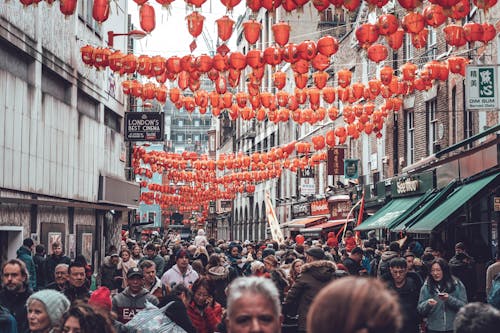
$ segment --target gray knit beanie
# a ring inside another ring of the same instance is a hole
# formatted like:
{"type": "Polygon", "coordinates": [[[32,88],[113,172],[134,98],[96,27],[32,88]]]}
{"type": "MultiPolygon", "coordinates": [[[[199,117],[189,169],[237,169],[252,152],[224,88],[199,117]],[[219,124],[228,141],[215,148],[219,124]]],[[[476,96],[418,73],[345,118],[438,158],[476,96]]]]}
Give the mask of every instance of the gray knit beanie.
{"type": "Polygon", "coordinates": [[[43,303],[53,326],[57,325],[65,312],[70,308],[70,302],[67,297],[63,294],[59,292],[54,290],[46,289],[47,290],[42,290],[35,293],[30,296],[27,301],[28,306],[32,300],[37,300],[43,303]]]}

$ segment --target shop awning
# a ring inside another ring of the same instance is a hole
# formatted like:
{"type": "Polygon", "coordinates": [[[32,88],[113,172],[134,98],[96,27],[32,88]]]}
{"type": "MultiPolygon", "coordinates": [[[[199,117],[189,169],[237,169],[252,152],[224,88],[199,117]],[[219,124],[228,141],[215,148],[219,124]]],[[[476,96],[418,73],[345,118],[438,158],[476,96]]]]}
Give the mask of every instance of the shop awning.
{"type": "Polygon", "coordinates": [[[463,206],[467,202],[473,198],[477,194],[485,187],[496,179],[500,174],[500,172],[461,186],[451,193],[444,202],[435,209],[431,211],[413,225],[407,229],[407,232],[414,233],[429,233],[441,224],[445,220],[463,206]]]}
{"type": "Polygon", "coordinates": [[[437,191],[438,190],[432,189],[430,189],[424,194],[410,207],[397,218],[392,221],[389,222],[386,228],[390,230],[395,227],[399,225],[404,221],[405,221],[420,208],[434,197],[437,191]]]}
{"type": "MultiPolygon", "coordinates": [[[[345,218],[341,220],[330,220],[324,223],[307,228],[300,229],[300,232],[320,232],[324,230],[325,229],[342,225],[344,225],[346,222],[345,218]]],[[[349,218],[348,222],[352,222],[354,220],[349,218]]]]}
{"type": "Polygon", "coordinates": [[[433,192],[432,196],[417,210],[407,217],[399,221],[399,223],[389,227],[390,230],[394,232],[399,232],[403,231],[407,229],[413,225],[421,218],[441,204],[446,198],[454,189],[457,185],[457,181],[455,179],[442,189],[438,191],[433,192]]]}
{"type": "Polygon", "coordinates": [[[304,218],[294,219],[279,226],[282,228],[304,228],[313,223],[321,219],[324,219],[328,217],[328,215],[318,215],[316,216],[309,216],[304,218]]]}
{"type": "Polygon", "coordinates": [[[372,216],[358,226],[353,230],[359,231],[363,231],[377,229],[382,229],[387,228],[390,223],[397,219],[418,201],[422,196],[414,196],[412,197],[400,198],[394,199],[387,204],[378,211],[372,216]]]}

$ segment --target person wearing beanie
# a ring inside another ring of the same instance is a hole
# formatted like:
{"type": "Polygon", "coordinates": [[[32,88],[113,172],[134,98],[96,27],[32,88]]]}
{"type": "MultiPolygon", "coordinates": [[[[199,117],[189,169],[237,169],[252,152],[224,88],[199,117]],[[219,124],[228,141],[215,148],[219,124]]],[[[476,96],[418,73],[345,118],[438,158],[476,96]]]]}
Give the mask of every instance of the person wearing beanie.
{"type": "Polygon", "coordinates": [[[47,289],[35,293],[30,296],[27,301],[26,304],[28,311],[28,323],[30,332],[45,333],[53,332],[54,328],[58,327],[60,321],[65,311],[67,311],[70,306],[70,302],[64,294],[54,290],[47,289]]]}
{"type": "Polygon", "coordinates": [[[176,264],[174,266],[164,273],[161,279],[162,284],[163,284],[169,288],[173,288],[176,284],[181,283],[187,287],[191,287],[194,282],[198,279],[199,275],[192,267],[189,263],[189,254],[185,249],[181,248],[181,249],[177,251],[175,256],[176,260],[176,264]]]}
{"type": "Polygon", "coordinates": [[[111,293],[109,289],[106,287],[102,286],[92,292],[88,302],[91,305],[104,310],[111,311],[112,307],[111,298],[111,293]]]}

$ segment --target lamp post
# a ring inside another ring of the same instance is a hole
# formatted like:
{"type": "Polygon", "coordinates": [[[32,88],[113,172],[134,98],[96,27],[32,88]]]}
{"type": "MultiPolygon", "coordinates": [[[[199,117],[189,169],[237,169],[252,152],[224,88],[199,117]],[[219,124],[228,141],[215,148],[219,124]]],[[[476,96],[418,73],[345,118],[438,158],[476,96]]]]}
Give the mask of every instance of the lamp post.
{"type": "Polygon", "coordinates": [[[113,46],[114,37],[119,36],[128,36],[131,38],[136,39],[140,39],[144,38],[147,34],[147,33],[141,30],[132,30],[127,33],[116,33],[112,31],[108,31],[108,46],[112,48],[113,46]]]}

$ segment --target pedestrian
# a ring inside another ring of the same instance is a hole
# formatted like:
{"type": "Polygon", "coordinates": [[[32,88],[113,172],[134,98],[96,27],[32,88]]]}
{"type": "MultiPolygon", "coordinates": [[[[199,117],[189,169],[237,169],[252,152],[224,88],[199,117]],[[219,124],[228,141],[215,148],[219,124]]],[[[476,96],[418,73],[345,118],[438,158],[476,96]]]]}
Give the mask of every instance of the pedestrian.
{"type": "Polygon", "coordinates": [[[52,251],[51,255],[47,257],[45,264],[45,269],[46,285],[54,281],[54,276],[55,268],[58,264],[62,263],[70,265],[71,261],[69,257],[65,256],[63,252],[62,245],[60,242],[54,242],[51,247],[52,251]]]}
{"type": "Polygon", "coordinates": [[[194,245],[197,247],[205,247],[208,243],[205,232],[202,228],[197,231],[197,235],[194,240],[194,245]]]}
{"type": "Polygon", "coordinates": [[[146,255],[141,258],[138,263],[138,267],[145,260],[150,260],[154,262],[156,267],[157,277],[161,278],[163,274],[165,264],[165,260],[159,255],[157,253],[157,249],[154,243],[148,243],[145,248],[146,255]]]}
{"type": "Polygon", "coordinates": [[[89,288],[86,282],[86,278],[85,267],[83,263],[74,261],[70,264],[68,268],[68,273],[69,275],[68,280],[69,286],[65,289],[64,293],[71,303],[73,303],[78,300],[84,301],[85,302],[89,300],[90,294],[89,288]]]}
{"type": "Polygon", "coordinates": [[[359,247],[355,247],[350,253],[348,257],[347,258],[343,260],[343,265],[347,270],[350,275],[354,275],[356,276],[363,275],[366,273],[366,269],[364,269],[361,265],[362,260],[363,256],[363,250],[359,247]]]}
{"type": "Polygon", "coordinates": [[[36,274],[37,286],[37,290],[41,290],[42,288],[43,290],[46,285],[45,270],[45,259],[46,261],[45,252],[45,246],[42,244],[38,244],[35,248],[35,256],[34,254],[33,259],[35,266],[36,274]]]}
{"type": "Polygon", "coordinates": [[[154,296],[159,299],[160,305],[170,289],[163,285],[161,281],[156,274],[156,266],[154,262],[150,260],[144,260],[139,267],[142,271],[144,276],[144,288],[148,290],[150,294],[154,296]]]}
{"type": "Polygon", "coordinates": [[[28,326],[26,304],[27,299],[32,295],[33,291],[29,288],[28,279],[28,273],[24,262],[18,259],[11,259],[4,264],[2,268],[2,290],[0,290],[0,305],[6,308],[15,317],[17,324],[18,332],[25,332],[28,330],[28,326]]]}
{"type": "Polygon", "coordinates": [[[494,333],[498,332],[500,325],[500,311],[496,309],[491,305],[479,302],[473,302],[464,306],[458,311],[454,323],[454,333],[494,333]]]}
{"type": "Polygon", "coordinates": [[[69,265],[62,263],[64,264],[59,264],[56,266],[54,276],[55,274],[55,281],[51,283],[46,286],[46,289],[50,289],[58,291],[64,293],[64,292],[69,286],[69,265]]]}
{"type": "Polygon", "coordinates": [[[148,290],[144,288],[144,276],[142,270],[136,267],[129,270],[127,276],[127,286],[124,291],[114,296],[112,300],[112,309],[118,316],[119,321],[124,324],[131,320],[136,313],[145,308],[146,302],[147,301],[155,305],[159,304],[158,298],[150,294],[148,290]]]}
{"type": "Polygon", "coordinates": [[[133,260],[138,264],[140,260],[143,256],[142,250],[140,246],[141,245],[135,244],[132,248],[132,260],[133,260]]]}
{"type": "Polygon", "coordinates": [[[112,291],[118,290],[122,285],[122,277],[123,279],[122,272],[118,269],[118,265],[120,262],[120,256],[116,253],[114,253],[109,256],[105,257],[102,266],[101,264],[100,275],[101,286],[106,287],[112,291]]]}
{"type": "Polygon", "coordinates": [[[326,244],[331,248],[338,248],[338,240],[335,234],[335,232],[329,232],[327,236],[328,236],[326,244]]]}
{"type": "Polygon", "coordinates": [[[211,333],[215,332],[218,325],[220,324],[222,316],[222,306],[213,299],[213,289],[208,279],[204,277],[200,277],[193,285],[191,290],[192,290],[193,297],[187,309],[188,315],[193,325],[198,333],[211,333]]]}
{"type": "Polygon", "coordinates": [[[392,259],[400,256],[400,247],[399,243],[394,241],[389,244],[389,249],[385,251],[381,254],[381,256],[377,271],[377,277],[380,277],[379,278],[385,274],[389,273],[389,263],[392,259]]]}
{"type": "MultiPolygon", "coordinates": [[[[105,287],[100,287],[93,291],[89,299],[88,304],[93,308],[99,311],[104,312],[107,317],[111,320],[114,327],[116,333],[135,333],[135,330],[127,327],[116,319],[116,314],[112,312],[112,308],[111,293],[109,289],[105,287]]],[[[76,302],[76,304],[81,304],[81,302],[76,302]]]]}
{"type": "Polygon", "coordinates": [[[283,302],[284,300],[285,294],[288,290],[290,286],[287,277],[286,273],[278,266],[278,261],[274,255],[268,255],[264,260],[265,269],[269,274],[271,279],[277,288],[280,294],[280,301],[283,302]]]}
{"type": "Polygon", "coordinates": [[[449,264],[452,275],[460,279],[460,280],[464,285],[466,289],[467,295],[467,299],[472,302],[475,298],[476,292],[476,273],[474,260],[467,252],[464,243],[460,242],[455,245],[455,255],[450,259],[449,264]]]}
{"type": "Polygon", "coordinates": [[[340,279],[331,283],[322,290],[314,300],[307,317],[307,333],[328,333],[332,332],[339,333],[396,333],[400,331],[402,321],[398,303],[396,298],[379,280],[352,276],[340,279]]]}
{"type": "Polygon", "coordinates": [[[17,258],[25,263],[29,278],[29,286],[33,291],[37,289],[37,283],[36,268],[35,264],[33,260],[32,253],[34,249],[34,241],[30,238],[25,238],[22,245],[17,251],[16,254],[17,254],[17,258]]]}
{"type": "Polygon", "coordinates": [[[229,286],[228,291],[228,301],[227,316],[225,322],[227,329],[227,333],[243,333],[250,332],[275,333],[280,332],[282,319],[281,312],[281,306],[279,298],[279,293],[274,284],[268,279],[260,277],[240,277],[232,282],[229,286]]]}
{"type": "Polygon", "coordinates": [[[289,274],[290,284],[291,287],[296,281],[301,272],[301,269],[304,263],[302,259],[296,259],[292,262],[289,274]]]}
{"type": "Polygon", "coordinates": [[[372,230],[368,232],[368,238],[367,243],[368,241],[367,247],[368,247],[374,250],[378,248],[377,247],[379,243],[378,239],[376,238],[376,234],[375,230],[372,230]]]}
{"type": "Polygon", "coordinates": [[[88,304],[78,302],[72,305],[67,312],[65,312],[62,318],[61,331],[65,333],[116,333],[112,321],[107,312],[97,310],[88,304]]]}
{"type": "Polygon", "coordinates": [[[357,246],[355,236],[354,238],[353,233],[351,230],[347,230],[349,231],[346,231],[345,236],[343,239],[343,243],[345,248],[347,252],[350,252],[357,246]]]}
{"type": "Polygon", "coordinates": [[[285,299],[285,311],[287,315],[292,316],[298,313],[298,332],[305,332],[307,325],[306,320],[308,311],[314,298],[324,286],[336,278],[336,266],[333,262],[325,260],[324,251],[318,247],[312,247],[306,251],[306,262],[301,269],[301,273],[295,283],[290,289],[285,299]]]}
{"type": "Polygon", "coordinates": [[[212,267],[208,269],[207,273],[207,277],[211,282],[214,288],[213,295],[216,302],[220,304],[225,309],[227,302],[227,296],[225,292],[227,286],[229,282],[228,277],[229,272],[228,269],[220,264],[212,267]]]}
{"type": "Polygon", "coordinates": [[[166,315],[178,325],[184,329],[188,333],[196,333],[196,329],[194,328],[190,319],[187,312],[187,308],[192,299],[192,295],[191,290],[187,288],[184,284],[177,284],[171,291],[169,295],[168,294],[164,301],[164,304],[160,304],[161,307],[168,305],[165,311],[165,315],[166,315]]]}
{"type": "Polygon", "coordinates": [[[118,265],[118,270],[122,272],[122,277],[121,282],[122,280],[121,290],[123,290],[126,286],[126,277],[129,269],[135,267],[137,267],[137,263],[131,258],[131,251],[127,248],[121,250],[120,255],[121,260],[118,265]]]}
{"type": "Polygon", "coordinates": [[[0,305],[0,332],[3,333],[18,333],[17,327],[17,323],[14,317],[7,309],[0,305]]]}
{"type": "Polygon", "coordinates": [[[185,249],[180,249],[176,254],[176,264],[166,272],[165,272],[161,278],[161,282],[169,288],[173,288],[177,283],[182,283],[188,287],[191,287],[192,285],[199,277],[196,271],[194,271],[189,263],[189,255],[185,249]]]}
{"type": "Polygon", "coordinates": [[[419,297],[418,312],[423,316],[427,318],[427,333],[440,332],[453,332],[453,322],[459,309],[467,303],[467,297],[464,285],[460,280],[452,276],[448,263],[443,258],[437,258],[432,262],[430,273],[421,289],[419,297]]]}
{"type": "Polygon", "coordinates": [[[383,277],[383,280],[386,281],[388,288],[394,291],[399,295],[398,300],[403,318],[403,324],[401,332],[408,333],[419,333],[419,325],[421,320],[418,314],[417,309],[420,292],[423,283],[417,273],[408,271],[407,263],[404,258],[397,257],[390,260],[390,273],[383,277]]]}
{"type": "Polygon", "coordinates": [[[490,292],[492,287],[493,281],[495,278],[500,272],[500,248],[496,253],[496,262],[487,267],[486,274],[486,295],[489,295],[490,292]]]}
{"type": "Polygon", "coordinates": [[[28,313],[27,317],[29,325],[29,331],[33,333],[52,333],[59,327],[59,323],[65,311],[67,311],[70,305],[70,301],[61,293],[54,290],[47,289],[36,292],[29,297],[26,303],[28,313]]]}

